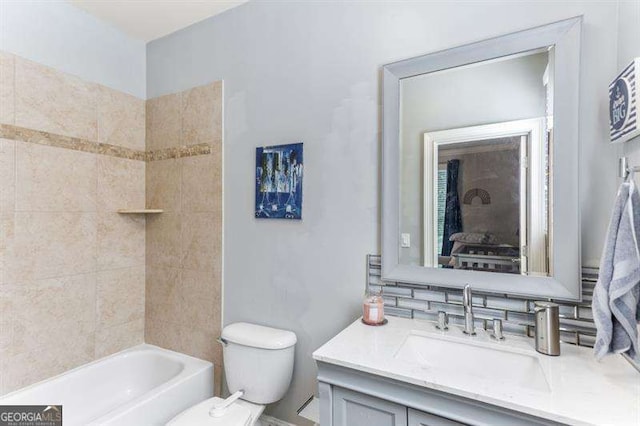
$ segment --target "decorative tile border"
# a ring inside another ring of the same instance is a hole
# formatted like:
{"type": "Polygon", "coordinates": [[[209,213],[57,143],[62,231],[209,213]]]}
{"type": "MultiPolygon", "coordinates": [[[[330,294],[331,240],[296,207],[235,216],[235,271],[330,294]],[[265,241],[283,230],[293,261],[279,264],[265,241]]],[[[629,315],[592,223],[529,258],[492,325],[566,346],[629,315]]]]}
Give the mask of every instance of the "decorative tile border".
{"type": "MultiPolygon", "coordinates": [[[[385,303],[385,312],[392,316],[437,321],[437,312],[443,311],[449,314],[451,324],[464,325],[462,313],[462,291],[458,289],[390,282],[383,282],[381,278],[381,255],[367,255],[368,270],[367,277],[367,289],[375,291],[382,291],[385,303]]],[[[491,329],[493,319],[502,319],[505,333],[534,337],[534,326],[533,299],[521,298],[504,294],[497,294],[474,291],[473,302],[476,326],[487,330],[491,329]]],[[[557,301],[560,305],[560,321],[561,341],[582,346],[593,347],[596,331],[591,308],[591,304],[598,271],[592,268],[582,268],[582,302],[557,301]]]]}
{"type": "Polygon", "coordinates": [[[211,153],[211,146],[205,143],[169,148],[147,152],[109,144],[94,142],[89,140],[61,135],[7,124],[0,124],[0,138],[79,151],[104,155],[140,161],[153,161],[209,154],[211,153]]]}
{"type": "Polygon", "coordinates": [[[94,142],[89,140],[72,137],[5,124],[0,124],[0,137],[2,138],[25,142],[73,150],[99,154],[140,161],[145,161],[146,155],[145,151],[140,151],[118,146],[94,142]]]}
{"type": "Polygon", "coordinates": [[[34,130],[6,124],[0,124],[0,136],[1,138],[37,144],[57,147],[74,150],[93,153],[97,153],[97,144],[89,141],[78,138],[52,134],[47,132],[34,130]]]}
{"type": "Polygon", "coordinates": [[[206,143],[197,144],[178,147],[165,148],[160,150],[150,151],[146,153],[146,161],[154,161],[187,157],[201,155],[206,155],[211,153],[211,145],[206,143]]]}
{"type": "Polygon", "coordinates": [[[103,155],[111,156],[128,159],[142,161],[146,161],[146,154],[145,152],[115,145],[106,144],[102,143],[97,143],[97,153],[103,155]]]}

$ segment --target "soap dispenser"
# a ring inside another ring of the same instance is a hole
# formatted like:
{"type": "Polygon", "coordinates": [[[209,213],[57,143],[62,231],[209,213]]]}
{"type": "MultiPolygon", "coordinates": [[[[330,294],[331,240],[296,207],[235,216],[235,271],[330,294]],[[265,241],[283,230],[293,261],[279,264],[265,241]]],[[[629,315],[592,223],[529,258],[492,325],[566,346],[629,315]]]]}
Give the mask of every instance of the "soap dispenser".
{"type": "Polygon", "coordinates": [[[556,356],[560,355],[560,341],[559,318],[559,305],[551,302],[546,302],[538,301],[534,303],[535,321],[535,347],[537,351],[545,355],[556,356]]]}

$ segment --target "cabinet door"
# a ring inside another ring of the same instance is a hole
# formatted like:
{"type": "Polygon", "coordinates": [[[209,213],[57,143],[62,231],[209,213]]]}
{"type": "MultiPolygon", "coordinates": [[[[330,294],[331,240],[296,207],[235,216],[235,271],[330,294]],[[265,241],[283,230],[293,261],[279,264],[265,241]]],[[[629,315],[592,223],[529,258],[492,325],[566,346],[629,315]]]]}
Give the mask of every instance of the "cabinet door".
{"type": "Polygon", "coordinates": [[[373,397],[337,387],[333,389],[333,426],[407,426],[407,408],[403,406],[373,397]]]}
{"type": "Polygon", "coordinates": [[[408,426],[461,426],[465,424],[457,422],[442,417],[419,411],[411,409],[408,409],[408,426]]]}

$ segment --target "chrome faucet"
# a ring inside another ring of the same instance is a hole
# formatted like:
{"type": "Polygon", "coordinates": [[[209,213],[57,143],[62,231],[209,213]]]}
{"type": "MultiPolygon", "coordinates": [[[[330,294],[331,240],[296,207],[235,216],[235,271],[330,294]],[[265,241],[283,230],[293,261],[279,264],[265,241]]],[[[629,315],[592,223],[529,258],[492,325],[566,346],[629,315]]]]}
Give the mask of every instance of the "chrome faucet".
{"type": "Polygon", "coordinates": [[[464,319],[464,333],[470,335],[475,335],[474,318],[472,304],[472,298],[471,287],[468,283],[463,290],[463,297],[464,319]]]}

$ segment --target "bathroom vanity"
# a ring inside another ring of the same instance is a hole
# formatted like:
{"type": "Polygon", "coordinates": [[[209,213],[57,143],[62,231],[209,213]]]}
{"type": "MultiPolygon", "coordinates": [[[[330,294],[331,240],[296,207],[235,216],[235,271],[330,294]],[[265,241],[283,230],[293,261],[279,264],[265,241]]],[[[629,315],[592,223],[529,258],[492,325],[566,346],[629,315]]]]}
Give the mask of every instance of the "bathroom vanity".
{"type": "Polygon", "coordinates": [[[438,319],[443,325],[450,314],[469,334],[453,326],[442,332],[431,322],[417,319],[409,309],[403,309],[407,318],[389,318],[387,326],[369,327],[357,320],[312,355],[318,363],[321,426],[517,425],[550,424],[640,425],[640,373],[621,356],[611,356],[597,363],[590,348],[559,344],[560,322],[542,324],[528,319],[534,307],[513,307],[513,300],[505,300],[504,309],[518,310],[513,315],[484,308],[484,318],[474,318],[469,286],[491,295],[526,297],[533,301],[578,301],[588,311],[582,291],[578,161],[580,47],[582,18],[574,18],[388,64],[383,67],[383,150],[381,242],[382,260],[378,286],[390,296],[389,307],[397,313],[401,298],[406,308],[422,311],[421,318],[438,319]],[[559,345],[561,356],[545,356],[535,351],[533,339],[525,336],[534,326],[552,333],[539,341],[553,341],[555,354],[559,345]],[[491,319],[498,339],[502,333],[502,320],[512,318],[511,331],[521,335],[507,335],[504,340],[494,339],[484,331],[491,319]],[[384,287],[385,283],[408,284],[411,288],[384,287]],[[432,289],[447,288],[447,294],[432,289]],[[422,297],[411,300],[420,291],[422,297]]]}
{"type": "Polygon", "coordinates": [[[496,341],[481,329],[476,336],[465,335],[457,327],[450,327],[448,331],[439,331],[431,322],[390,317],[388,324],[381,327],[365,326],[359,319],[316,351],[313,356],[317,363],[320,400],[320,418],[322,426],[385,426],[468,425],[601,424],[632,425],[640,422],[640,373],[621,356],[611,356],[601,362],[595,361],[591,349],[570,345],[562,345],[562,355],[558,357],[543,356],[535,351],[533,339],[508,335],[504,341],[496,341]]]}

